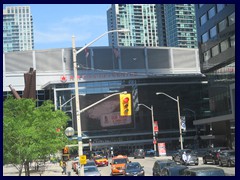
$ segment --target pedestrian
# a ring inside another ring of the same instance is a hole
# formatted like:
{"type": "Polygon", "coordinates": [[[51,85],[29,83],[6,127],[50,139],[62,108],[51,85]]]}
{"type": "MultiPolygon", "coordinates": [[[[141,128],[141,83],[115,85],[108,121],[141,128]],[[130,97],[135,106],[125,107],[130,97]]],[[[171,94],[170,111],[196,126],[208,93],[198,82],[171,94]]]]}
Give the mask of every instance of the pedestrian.
{"type": "Polygon", "coordinates": [[[62,174],[64,174],[65,173],[66,175],[66,166],[67,166],[65,161],[63,161],[62,166],[62,174]]]}
{"type": "Polygon", "coordinates": [[[187,158],[186,152],[184,150],[184,153],[182,155],[182,159],[184,164],[186,164],[187,158]]]}

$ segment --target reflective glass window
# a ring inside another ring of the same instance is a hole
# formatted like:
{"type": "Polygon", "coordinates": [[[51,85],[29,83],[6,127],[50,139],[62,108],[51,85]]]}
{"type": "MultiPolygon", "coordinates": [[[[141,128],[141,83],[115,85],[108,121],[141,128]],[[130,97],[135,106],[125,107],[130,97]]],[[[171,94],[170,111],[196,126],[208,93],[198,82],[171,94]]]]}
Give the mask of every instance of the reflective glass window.
{"type": "Polygon", "coordinates": [[[202,43],[203,43],[207,41],[208,41],[209,37],[208,32],[207,32],[203,34],[202,37],[202,43]]]}
{"type": "Polygon", "coordinates": [[[215,6],[211,8],[208,12],[208,18],[210,19],[216,14],[215,7],[215,6]]]}
{"type": "Polygon", "coordinates": [[[219,45],[214,46],[211,50],[212,51],[212,55],[213,57],[219,54],[219,45]]]}
{"type": "Polygon", "coordinates": [[[226,4],[217,4],[217,12],[220,12],[223,8],[224,10],[225,5],[226,4]]]}
{"type": "Polygon", "coordinates": [[[229,26],[233,24],[235,24],[235,12],[233,13],[229,16],[228,17],[229,26]]]}
{"type": "Polygon", "coordinates": [[[235,46],[235,36],[236,35],[230,37],[230,43],[231,47],[235,46]]]}
{"type": "Polygon", "coordinates": [[[210,50],[209,50],[205,52],[204,53],[204,58],[203,56],[204,60],[204,61],[208,61],[210,58],[211,57],[210,50]]]}
{"type": "Polygon", "coordinates": [[[205,13],[200,19],[200,24],[202,25],[206,23],[207,21],[207,15],[205,13]]]}
{"type": "Polygon", "coordinates": [[[221,51],[222,52],[229,48],[229,42],[230,41],[226,40],[220,43],[221,51]]]}
{"type": "Polygon", "coordinates": [[[225,19],[218,24],[219,32],[223,31],[227,26],[227,20],[225,19]]]}
{"type": "Polygon", "coordinates": [[[215,25],[214,27],[210,29],[210,38],[212,38],[216,36],[217,34],[217,29],[215,25]]]}

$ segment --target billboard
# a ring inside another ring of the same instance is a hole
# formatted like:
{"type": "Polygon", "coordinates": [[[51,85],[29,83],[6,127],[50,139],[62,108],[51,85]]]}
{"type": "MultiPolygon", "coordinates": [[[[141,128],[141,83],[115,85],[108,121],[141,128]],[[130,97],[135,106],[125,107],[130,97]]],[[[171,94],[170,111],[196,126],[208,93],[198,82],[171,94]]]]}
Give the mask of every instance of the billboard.
{"type": "MultiPolygon", "coordinates": [[[[119,95],[116,95],[111,97],[87,110],[85,112],[81,113],[81,127],[82,131],[91,131],[116,129],[120,129],[133,128],[134,124],[132,116],[120,116],[120,110],[119,95]]],[[[80,96],[80,103],[81,109],[85,108],[108,96],[109,94],[89,94],[84,96],[80,96]]],[[[73,119],[75,126],[73,127],[76,127],[76,120],[75,105],[75,101],[73,101],[73,119]]]]}

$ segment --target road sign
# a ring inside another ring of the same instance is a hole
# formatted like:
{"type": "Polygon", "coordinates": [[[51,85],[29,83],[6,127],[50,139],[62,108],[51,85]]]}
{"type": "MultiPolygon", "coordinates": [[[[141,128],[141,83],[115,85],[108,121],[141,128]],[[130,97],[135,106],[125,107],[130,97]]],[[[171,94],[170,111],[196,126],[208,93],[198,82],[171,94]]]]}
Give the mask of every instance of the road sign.
{"type": "Polygon", "coordinates": [[[81,155],[80,158],[80,164],[83,165],[87,163],[87,160],[86,155],[81,155]]]}

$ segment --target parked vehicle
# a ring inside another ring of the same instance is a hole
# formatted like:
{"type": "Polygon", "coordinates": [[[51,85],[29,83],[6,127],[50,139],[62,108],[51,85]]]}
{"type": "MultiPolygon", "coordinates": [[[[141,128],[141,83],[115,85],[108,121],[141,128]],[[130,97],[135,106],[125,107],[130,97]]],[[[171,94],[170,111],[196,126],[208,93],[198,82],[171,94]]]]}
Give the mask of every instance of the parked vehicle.
{"type": "Polygon", "coordinates": [[[185,169],[183,175],[186,176],[225,176],[224,170],[219,168],[213,167],[196,167],[198,168],[185,169]]]}
{"type": "Polygon", "coordinates": [[[138,162],[134,162],[130,163],[127,163],[125,167],[125,170],[124,175],[127,176],[144,176],[145,174],[145,172],[143,168],[145,168],[138,162]]]}
{"type": "Polygon", "coordinates": [[[145,151],[145,155],[148,156],[154,156],[155,152],[153,149],[149,149],[145,151]]]}
{"type": "Polygon", "coordinates": [[[96,166],[85,166],[84,169],[84,176],[101,176],[101,174],[96,166]]]}
{"type": "Polygon", "coordinates": [[[153,172],[153,176],[160,176],[161,172],[164,167],[173,165],[177,165],[176,162],[175,162],[172,160],[156,160],[153,166],[152,171],[153,172]]]}
{"type": "Polygon", "coordinates": [[[182,176],[184,172],[185,169],[188,169],[188,167],[184,165],[170,165],[172,166],[167,166],[163,168],[160,174],[160,176],[182,176]]]}
{"type": "Polygon", "coordinates": [[[145,153],[144,149],[136,149],[134,152],[133,157],[134,155],[134,159],[139,158],[145,158],[145,153]]]}
{"type": "Polygon", "coordinates": [[[199,164],[199,160],[196,152],[190,149],[179,149],[177,152],[172,155],[172,160],[174,160],[174,161],[179,163],[183,165],[188,165],[192,164],[197,165],[199,164]],[[185,152],[187,157],[186,161],[185,162],[182,158],[182,156],[185,152]]]}
{"type": "Polygon", "coordinates": [[[217,147],[213,148],[209,148],[205,154],[203,156],[203,163],[206,164],[209,162],[211,162],[216,165],[219,164],[219,155],[221,151],[225,150],[229,150],[229,148],[227,147],[217,147]]]}
{"type": "Polygon", "coordinates": [[[129,160],[127,156],[119,155],[118,156],[114,156],[112,159],[112,162],[110,163],[111,167],[111,175],[123,175],[125,172],[125,166],[126,164],[132,162],[130,161],[129,160]]]}
{"type": "Polygon", "coordinates": [[[229,167],[234,166],[235,166],[235,150],[223,150],[225,151],[221,151],[219,155],[219,164],[220,166],[224,166],[225,165],[229,167]]]}

